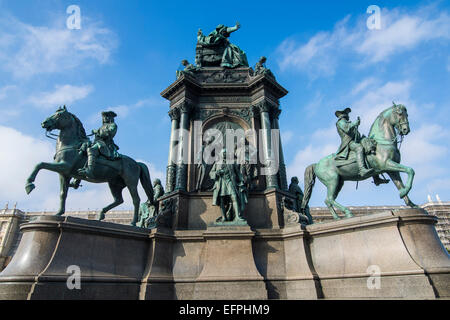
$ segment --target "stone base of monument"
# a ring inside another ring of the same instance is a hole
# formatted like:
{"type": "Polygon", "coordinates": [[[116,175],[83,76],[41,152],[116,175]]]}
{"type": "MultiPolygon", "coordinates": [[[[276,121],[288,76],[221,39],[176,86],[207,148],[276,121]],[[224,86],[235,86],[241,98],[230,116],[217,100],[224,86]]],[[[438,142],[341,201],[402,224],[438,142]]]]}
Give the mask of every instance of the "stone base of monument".
{"type": "Polygon", "coordinates": [[[204,264],[201,272],[196,280],[193,297],[195,299],[252,299],[256,300],[267,299],[267,294],[264,279],[256,268],[252,246],[252,240],[254,234],[249,227],[239,226],[218,226],[216,227],[209,227],[203,234],[205,241],[206,239],[204,264]]]}
{"type": "Polygon", "coordinates": [[[385,212],[327,223],[305,226],[298,224],[281,228],[262,229],[240,226],[210,226],[202,230],[173,230],[163,229],[145,230],[134,227],[75,218],[42,216],[21,226],[23,237],[16,253],[9,265],[0,275],[0,299],[257,299],[386,298],[450,298],[450,257],[440,242],[434,227],[436,217],[428,215],[423,209],[406,209],[385,212]],[[73,265],[80,269],[80,288],[74,288],[76,274],[73,265]]]}

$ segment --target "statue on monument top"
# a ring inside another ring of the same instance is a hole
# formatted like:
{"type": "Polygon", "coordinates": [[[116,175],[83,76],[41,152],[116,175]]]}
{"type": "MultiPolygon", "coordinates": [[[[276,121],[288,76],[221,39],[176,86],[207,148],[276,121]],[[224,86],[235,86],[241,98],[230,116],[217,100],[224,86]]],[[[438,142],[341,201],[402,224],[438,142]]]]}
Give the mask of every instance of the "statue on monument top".
{"type": "Polygon", "coordinates": [[[249,66],[245,52],[243,51],[237,46],[229,42],[228,37],[229,39],[231,33],[236,31],[241,27],[238,21],[234,27],[227,27],[220,23],[211,33],[205,36],[200,28],[197,34],[196,63],[197,67],[214,66],[218,66],[226,68],[247,67],[249,66]]]}
{"type": "Polygon", "coordinates": [[[184,58],[181,62],[181,63],[184,67],[184,69],[182,70],[177,70],[176,73],[176,78],[178,79],[183,74],[188,74],[192,76],[193,76],[196,71],[198,71],[198,67],[197,67],[190,63],[185,59],[184,58]]]}
{"type": "Polygon", "coordinates": [[[274,79],[275,79],[275,77],[270,69],[268,69],[265,65],[266,60],[267,62],[267,58],[264,56],[263,55],[255,65],[254,70],[254,75],[258,75],[261,74],[266,75],[274,79]]]}

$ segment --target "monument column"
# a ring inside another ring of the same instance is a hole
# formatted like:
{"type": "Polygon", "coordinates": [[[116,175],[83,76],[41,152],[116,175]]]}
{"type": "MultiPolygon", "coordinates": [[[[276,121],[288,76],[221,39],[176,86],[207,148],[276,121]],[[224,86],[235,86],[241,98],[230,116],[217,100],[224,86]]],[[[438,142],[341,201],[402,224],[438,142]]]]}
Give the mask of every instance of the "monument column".
{"type": "Polygon", "coordinates": [[[168,163],[167,168],[166,192],[171,192],[175,189],[176,173],[176,165],[175,160],[176,152],[175,147],[177,142],[176,139],[176,130],[179,129],[180,112],[178,108],[174,108],[169,111],[169,115],[171,119],[171,130],[170,139],[169,152],[168,163]]]}
{"type": "Polygon", "coordinates": [[[180,114],[181,112],[180,121],[180,127],[178,141],[177,167],[176,180],[176,190],[180,190],[187,191],[187,171],[188,151],[189,135],[188,137],[190,119],[189,118],[189,114],[192,108],[187,102],[183,102],[180,106],[180,114]]]}
{"type": "MultiPolygon", "coordinates": [[[[279,131],[280,135],[279,136],[279,178],[280,188],[283,190],[288,190],[286,171],[286,168],[284,159],[284,155],[282,145],[281,136],[281,132],[279,131]]],[[[279,126],[279,122],[278,120],[282,110],[277,107],[272,109],[273,129],[275,129],[280,130],[279,126]]]]}
{"type": "MultiPolygon", "coordinates": [[[[270,159],[271,154],[272,156],[271,139],[271,124],[269,112],[270,110],[270,105],[266,102],[262,102],[259,106],[260,111],[260,115],[262,134],[262,141],[261,141],[263,149],[264,160],[270,159]]],[[[278,188],[277,174],[266,174],[266,189],[271,188],[278,188]]],[[[264,167],[267,164],[263,163],[264,167]]]]}
{"type": "Polygon", "coordinates": [[[258,136],[257,135],[257,128],[256,123],[258,119],[259,115],[259,108],[256,106],[251,106],[250,109],[251,124],[252,128],[255,131],[255,135],[253,137],[252,142],[253,142],[255,147],[257,147],[258,144],[257,143],[258,136]]]}

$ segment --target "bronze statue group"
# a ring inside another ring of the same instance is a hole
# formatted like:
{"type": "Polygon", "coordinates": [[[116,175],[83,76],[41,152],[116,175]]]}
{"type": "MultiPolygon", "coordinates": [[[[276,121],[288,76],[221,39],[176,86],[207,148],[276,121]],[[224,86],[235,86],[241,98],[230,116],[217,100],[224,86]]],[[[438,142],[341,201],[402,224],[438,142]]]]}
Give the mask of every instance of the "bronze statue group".
{"type": "MultiPolygon", "coordinates": [[[[60,130],[53,163],[42,162],[37,165],[27,180],[25,189],[28,194],[35,188],[34,182],[39,171],[45,169],[59,173],[61,190],[59,215],[64,214],[67,194],[69,187],[78,188],[81,180],[97,183],[107,182],[115,201],[102,209],[97,218],[103,220],[106,212],[123,203],[122,190],[127,186],[132,197],[134,208],[132,224],[148,228],[159,212],[159,198],[165,193],[160,181],[156,178],[153,187],[147,166],[119,153],[119,147],[113,142],[118,129],[114,119],[117,115],[112,111],[102,112],[103,123],[99,129],[91,131],[95,139],[91,142],[86,134],[81,121],[63,106],[43,122],[41,126],[49,132],[56,129],[60,130]],[[140,181],[149,199],[141,206],[137,186],[140,181]]],[[[398,138],[407,135],[410,131],[406,106],[394,104],[381,112],[372,125],[368,137],[362,136],[359,131],[360,117],[354,123],[349,120],[350,107],[334,112],[337,118],[336,127],[342,142],[336,152],[305,168],[305,189],[303,194],[297,177],[293,177],[289,189],[295,199],[294,208],[298,213],[308,216],[311,223],[308,207],[316,177],[328,188],[325,203],[335,219],[339,219],[335,209],[339,209],[348,217],[352,216],[351,210],[335,201],[345,181],[359,181],[372,177],[376,186],[390,181],[379,176],[387,172],[407,206],[417,207],[407,196],[413,184],[414,172],[412,168],[400,164],[400,152],[398,146],[398,138]],[[401,179],[400,172],[405,172],[408,177],[405,185],[401,179]]],[[[217,219],[217,223],[246,223],[243,214],[247,204],[252,181],[252,167],[247,164],[228,163],[226,159],[227,150],[223,148],[221,161],[215,162],[208,175],[213,181],[213,205],[220,206],[222,215],[217,219]]],[[[228,40],[230,34],[241,27],[237,22],[233,28],[219,25],[206,37],[200,29],[197,34],[196,65],[192,65],[186,60],[181,61],[184,69],[177,72],[177,78],[186,75],[193,75],[202,68],[211,66],[226,68],[248,67],[246,53],[228,40]]],[[[253,69],[249,68],[253,76],[262,75],[275,80],[273,73],[265,67],[266,58],[262,56],[253,69]]],[[[206,174],[205,167],[200,160],[198,167],[198,174],[195,191],[201,191],[201,186],[206,174]]]]}

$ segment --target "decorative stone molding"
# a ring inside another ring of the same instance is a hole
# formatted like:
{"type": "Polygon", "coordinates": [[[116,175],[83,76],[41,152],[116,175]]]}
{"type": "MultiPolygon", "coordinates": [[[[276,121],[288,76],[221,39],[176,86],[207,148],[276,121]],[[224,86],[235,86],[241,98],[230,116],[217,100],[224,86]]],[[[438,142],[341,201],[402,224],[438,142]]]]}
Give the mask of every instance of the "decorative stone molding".
{"type": "Polygon", "coordinates": [[[191,104],[185,101],[178,106],[178,107],[181,113],[185,113],[189,114],[190,113],[194,110],[194,106],[191,104]]]}
{"type": "Polygon", "coordinates": [[[278,120],[280,115],[282,111],[279,107],[272,107],[271,110],[271,117],[272,119],[276,119],[278,120]]]}
{"type": "Polygon", "coordinates": [[[258,106],[254,105],[253,104],[250,108],[250,117],[253,118],[259,118],[260,115],[258,106]]]}
{"type": "Polygon", "coordinates": [[[260,113],[266,112],[270,112],[270,111],[272,107],[267,101],[264,101],[257,104],[257,106],[259,109],[260,113]]]}
{"type": "Polygon", "coordinates": [[[232,108],[212,109],[198,109],[194,115],[194,119],[197,120],[205,121],[209,119],[214,116],[216,116],[220,114],[225,115],[233,115],[238,117],[242,119],[248,123],[250,126],[251,120],[251,113],[249,109],[250,108],[244,107],[242,108],[234,109],[236,108],[230,109],[232,108]]]}
{"type": "Polygon", "coordinates": [[[166,192],[169,193],[173,191],[175,187],[176,177],[176,165],[174,164],[172,164],[167,166],[167,170],[166,171],[167,175],[166,182],[166,192]]]}
{"type": "Polygon", "coordinates": [[[226,69],[218,70],[211,73],[202,72],[197,74],[196,77],[197,80],[204,83],[246,83],[249,79],[249,75],[247,71],[247,73],[239,72],[235,72],[232,70],[226,69]]]}

